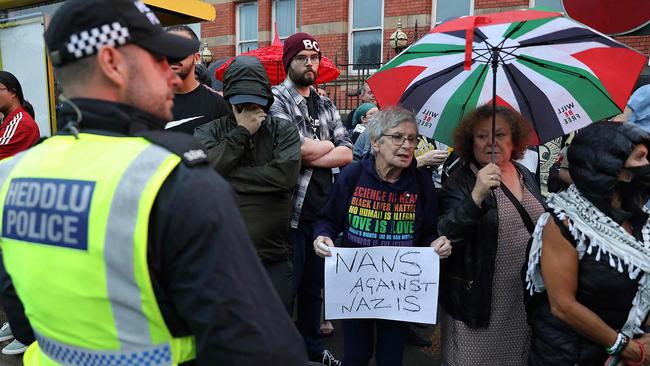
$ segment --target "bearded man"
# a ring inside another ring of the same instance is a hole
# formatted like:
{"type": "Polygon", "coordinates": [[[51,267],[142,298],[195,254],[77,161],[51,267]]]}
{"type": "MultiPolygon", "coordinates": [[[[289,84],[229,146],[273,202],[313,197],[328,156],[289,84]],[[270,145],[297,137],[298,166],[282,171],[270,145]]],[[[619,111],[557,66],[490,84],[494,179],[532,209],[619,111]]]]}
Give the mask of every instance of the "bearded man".
{"type": "Polygon", "coordinates": [[[294,192],[290,239],[293,249],[294,276],[297,295],[297,326],[303,337],[311,361],[316,361],[327,366],[337,366],[341,363],[324,347],[319,329],[322,299],[321,295],[324,279],[324,260],[316,255],[312,246],[313,238],[313,224],[331,189],[333,178],[339,168],[350,163],[352,159],[352,145],[335,105],[326,97],[320,96],[313,84],[317,78],[321,55],[321,50],[317,40],[307,33],[297,33],[286,39],[283,48],[283,64],[288,75],[283,83],[273,88],[275,101],[269,112],[273,117],[293,121],[297,126],[301,142],[301,170],[294,192]]]}
{"type": "MultiPolygon", "coordinates": [[[[196,52],[181,60],[174,60],[170,65],[173,71],[178,75],[181,80],[181,84],[175,89],[175,93],[173,110],[173,121],[168,123],[165,129],[179,132],[183,132],[193,134],[195,128],[209,122],[222,117],[228,114],[228,105],[220,95],[214,90],[205,85],[201,84],[196,78],[195,73],[195,64],[201,59],[198,48],[196,52]]],[[[196,33],[189,27],[185,25],[178,25],[167,28],[167,32],[179,36],[198,41],[196,33]]]]}

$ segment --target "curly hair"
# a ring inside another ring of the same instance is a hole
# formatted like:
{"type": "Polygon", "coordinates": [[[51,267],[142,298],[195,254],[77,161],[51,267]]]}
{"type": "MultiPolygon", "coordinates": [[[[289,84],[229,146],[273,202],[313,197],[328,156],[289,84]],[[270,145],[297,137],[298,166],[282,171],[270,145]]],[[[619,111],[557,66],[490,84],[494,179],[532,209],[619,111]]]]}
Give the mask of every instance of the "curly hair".
{"type": "MultiPolygon", "coordinates": [[[[493,111],[492,105],[483,105],[468,114],[460,123],[454,131],[454,148],[457,153],[463,160],[468,162],[476,160],[473,151],[474,146],[473,135],[474,129],[477,123],[487,119],[491,120],[493,111]]],[[[510,125],[513,147],[511,159],[516,160],[521,159],[526,149],[530,134],[531,124],[518,112],[509,108],[501,106],[496,106],[496,115],[500,117],[510,125]]]]}

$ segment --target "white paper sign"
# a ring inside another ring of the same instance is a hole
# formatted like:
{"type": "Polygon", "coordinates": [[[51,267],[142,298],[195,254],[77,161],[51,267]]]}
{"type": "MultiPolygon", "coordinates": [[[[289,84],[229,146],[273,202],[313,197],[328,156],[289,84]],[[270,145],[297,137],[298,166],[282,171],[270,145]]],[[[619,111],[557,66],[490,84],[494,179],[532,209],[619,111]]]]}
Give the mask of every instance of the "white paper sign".
{"type": "Polygon", "coordinates": [[[431,247],[370,247],[368,248],[331,248],[332,256],[325,259],[325,319],[376,318],[411,322],[436,324],[439,275],[439,257],[431,247]]]}

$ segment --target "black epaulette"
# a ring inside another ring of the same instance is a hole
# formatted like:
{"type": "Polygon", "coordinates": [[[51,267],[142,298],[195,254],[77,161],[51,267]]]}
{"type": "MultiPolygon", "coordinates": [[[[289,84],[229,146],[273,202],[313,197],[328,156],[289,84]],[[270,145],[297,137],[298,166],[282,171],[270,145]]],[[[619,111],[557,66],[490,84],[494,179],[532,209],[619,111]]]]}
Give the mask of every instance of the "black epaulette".
{"type": "Polygon", "coordinates": [[[165,148],[180,157],[185,165],[192,167],[204,165],[208,165],[208,157],[202,145],[191,136],[185,133],[166,131],[148,131],[138,134],[142,137],[155,144],[165,148]]]}

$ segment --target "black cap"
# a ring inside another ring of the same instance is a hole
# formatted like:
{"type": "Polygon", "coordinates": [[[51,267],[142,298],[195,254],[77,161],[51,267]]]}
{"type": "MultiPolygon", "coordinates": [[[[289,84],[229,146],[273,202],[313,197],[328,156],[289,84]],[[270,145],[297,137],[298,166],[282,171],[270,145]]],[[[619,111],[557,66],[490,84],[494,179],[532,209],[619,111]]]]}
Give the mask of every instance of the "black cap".
{"type": "Polygon", "coordinates": [[[128,44],[135,44],[155,54],[166,57],[171,60],[180,60],[199,50],[199,41],[186,38],[166,32],[161,25],[159,20],[149,7],[140,1],[126,0],[67,0],[55,13],[45,33],[45,41],[48,48],[53,65],[59,67],[71,62],[96,54],[101,47],[108,45],[115,47],[128,44]]]}
{"type": "Polygon", "coordinates": [[[263,107],[267,105],[269,100],[260,96],[252,95],[234,95],[229,98],[229,102],[234,105],[241,104],[245,104],[250,103],[259,105],[263,107]]]}

